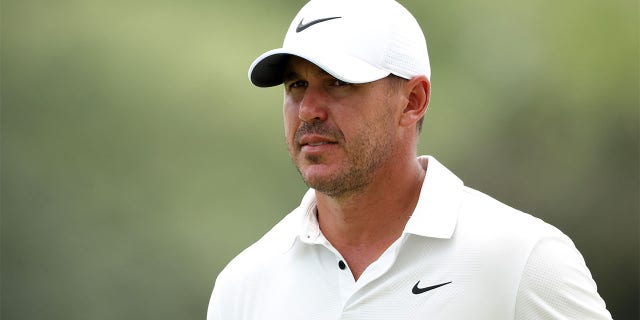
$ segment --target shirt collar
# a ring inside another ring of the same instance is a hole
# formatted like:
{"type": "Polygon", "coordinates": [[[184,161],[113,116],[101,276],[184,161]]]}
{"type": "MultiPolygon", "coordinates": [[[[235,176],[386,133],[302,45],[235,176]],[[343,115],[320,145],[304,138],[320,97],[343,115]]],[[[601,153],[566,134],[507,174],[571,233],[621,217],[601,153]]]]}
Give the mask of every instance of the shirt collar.
{"type": "Polygon", "coordinates": [[[314,189],[309,189],[304,196],[298,209],[302,211],[302,217],[298,237],[301,241],[310,244],[317,244],[322,243],[324,238],[322,235],[317,217],[317,201],[314,189]]]}
{"type": "Polygon", "coordinates": [[[275,226],[269,233],[279,241],[275,242],[282,244],[281,249],[283,253],[292,249],[296,244],[301,242],[310,244],[319,243],[323,237],[320,231],[316,213],[317,202],[314,189],[309,189],[302,198],[300,205],[283,218],[283,220],[275,226]]]}
{"type": "Polygon", "coordinates": [[[425,178],[421,190],[417,205],[403,232],[428,237],[448,239],[453,235],[457,221],[462,200],[462,193],[464,189],[464,185],[462,181],[432,156],[422,156],[417,159],[426,170],[425,178]]]}
{"type": "MultiPolygon", "coordinates": [[[[461,194],[464,186],[462,181],[432,156],[422,156],[417,159],[426,171],[417,205],[403,232],[420,236],[447,239],[452,237],[455,228],[461,201],[461,194]]],[[[317,202],[314,189],[309,189],[304,196],[300,205],[296,210],[299,217],[299,227],[296,239],[308,244],[320,244],[327,242],[320,230],[317,218],[317,202]]]]}

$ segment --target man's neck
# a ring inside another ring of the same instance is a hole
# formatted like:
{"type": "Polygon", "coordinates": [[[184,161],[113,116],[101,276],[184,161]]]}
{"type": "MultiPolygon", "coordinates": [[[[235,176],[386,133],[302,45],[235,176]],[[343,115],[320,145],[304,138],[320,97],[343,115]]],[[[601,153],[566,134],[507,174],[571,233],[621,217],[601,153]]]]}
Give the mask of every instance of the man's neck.
{"type": "Polygon", "coordinates": [[[387,168],[383,168],[376,173],[369,185],[360,192],[351,194],[345,197],[331,197],[320,193],[316,194],[318,201],[318,219],[321,230],[330,243],[338,250],[347,261],[356,280],[368,265],[379,257],[401,234],[417,203],[425,173],[424,169],[414,157],[406,160],[406,166],[395,163],[387,168]]]}

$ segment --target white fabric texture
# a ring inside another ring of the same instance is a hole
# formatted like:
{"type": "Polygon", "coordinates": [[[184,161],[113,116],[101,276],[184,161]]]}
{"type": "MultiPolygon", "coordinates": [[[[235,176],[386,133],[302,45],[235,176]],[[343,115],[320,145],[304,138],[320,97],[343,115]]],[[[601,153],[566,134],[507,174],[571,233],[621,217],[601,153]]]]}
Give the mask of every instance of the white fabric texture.
{"type": "Polygon", "coordinates": [[[432,157],[419,157],[427,171],[418,203],[401,237],[394,243],[355,281],[348,267],[340,268],[341,255],[323,236],[317,224],[315,190],[309,190],[300,205],[257,242],[233,259],[217,278],[209,305],[208,320],[271,319],[443,319],[503,320],[507,319],[612,319],[580,254],[568,237],[552,226],[538,219],[509,207],[479,192],[464,186],[458,178],[432,157]],[[414,288],[426,288],[432,286],[437,288],[413,292],[414,288]]]}
{"type": "Polygon", "coordinates": [[[541,319],[609,319],[612,317],[604,307],[604,302],[599,295],[595,294],[596,286],[586,265],[580,253],[570,244],[568,239],[544,238],[539,241],[532,251],[523,273],[522,279],[518,293],[516,308],[516,320],[541,319]]]}

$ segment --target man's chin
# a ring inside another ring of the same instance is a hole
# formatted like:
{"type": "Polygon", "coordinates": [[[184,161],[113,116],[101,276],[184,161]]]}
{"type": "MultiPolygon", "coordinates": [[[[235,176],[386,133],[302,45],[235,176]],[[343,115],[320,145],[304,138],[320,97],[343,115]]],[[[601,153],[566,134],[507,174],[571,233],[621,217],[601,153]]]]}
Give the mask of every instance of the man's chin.
{"type": "Polygon", "coordinates": [[[335,175],[323,165],[309,165],[304,168],[299,170],[304,181],[307,185],[313,188],[317,189],[316,186],[319,186],[331,184],[335,179],[335,175]]]}
{"type": "Polygon", "coordinates": [[[303,173],[301,171],[302,178],[307,186],[323,194],[334,198],[338,198],[355,193],[356,193],[362,189],[367,185],[366,181],[361,179],[354,179],[348,175],[337,173],[339,172],[324,172],[321,175],[319,171],[308,170],[303,173]]]}

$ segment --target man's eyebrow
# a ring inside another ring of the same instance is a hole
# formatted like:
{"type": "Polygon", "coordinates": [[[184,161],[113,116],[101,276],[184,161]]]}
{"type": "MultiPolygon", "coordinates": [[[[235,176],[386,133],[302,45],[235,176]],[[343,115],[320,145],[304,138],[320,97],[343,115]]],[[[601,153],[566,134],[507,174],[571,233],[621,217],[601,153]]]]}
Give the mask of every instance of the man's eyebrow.
{"type": "Polygon", "coordinates": [[[299,79],[300,77],[300,76],[297,72],[290,70],[285,70],[283,77],[284,82],[290,81],[292,80],[299,79]]]}
{"type": "MultiPolygon", "coordinates": [[[[303,76],[299,75],[301,74],[292,69],[294,68],[288,67],[290,68],[285,69],[283,73],[283,80],[284,82],[303,78],[303,76]]],[[[323,77],[328,77],[335,78],[335,77],[326,71],[320,68],[317,68],[314,72],[323,77]]]]}

